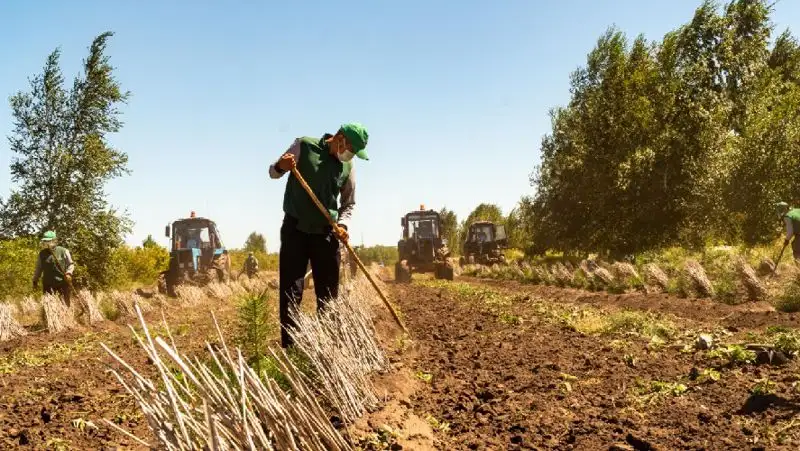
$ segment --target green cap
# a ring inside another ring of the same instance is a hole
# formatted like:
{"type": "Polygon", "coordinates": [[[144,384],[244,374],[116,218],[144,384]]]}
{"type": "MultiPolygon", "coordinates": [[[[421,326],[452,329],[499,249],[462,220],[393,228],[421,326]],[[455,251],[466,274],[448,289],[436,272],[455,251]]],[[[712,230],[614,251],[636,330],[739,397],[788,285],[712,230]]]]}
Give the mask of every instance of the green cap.
{"type": "Polygon", "coordinates": [[[346,138],[352,147],[355,155],[362,159],[367,160],[369,159],[366,152],[366,148],[369,136],[367,130],[362,124],[355,122],[350,122],[342,125],[339,130],[346,138]]]}
{"type": "Polygon", "coordinates": [[[56,239],[56,233],[53,231],[47,231],[43,234],[42,241],[50,241],[54,239],[56,239]]]}

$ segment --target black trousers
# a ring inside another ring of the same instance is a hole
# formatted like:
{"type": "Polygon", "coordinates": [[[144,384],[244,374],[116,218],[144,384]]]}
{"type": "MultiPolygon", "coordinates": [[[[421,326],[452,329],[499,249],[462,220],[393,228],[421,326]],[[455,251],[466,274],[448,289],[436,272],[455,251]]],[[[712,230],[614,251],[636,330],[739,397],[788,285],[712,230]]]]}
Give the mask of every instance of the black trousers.
{"type": "Polygon", "coordinates": [[[60,295],[68,308],[70,306],[70,302],[71,292],[70,287],[66,282],[61,284],[55,284],[53,285],[43,284],[43,294],[56,294],[60,295]]]}
{"type": "Polygon", "coordinates": [[[281,341],[284,348],[293,344],[287,329],[296,326],[290,315],[290,310],[300,307],[304,288],[304,278],[309,261],[310,261],[317,303],[317,312],[321,311],[329,300],[338,297],[340,256],[338,240],[329,227],[324,234],[310,234],[297,230],[295,218],[286,215],[280,231],[281,243],[279,258],[279,312],[281,328],[281,341]]]}
{"type": "Polygon", "coordinates": [[[792,244],[791,245],[793,253],[793,258],[796,260],[800,260],[800,235],[795,235],[793,238],[792,244]]]}

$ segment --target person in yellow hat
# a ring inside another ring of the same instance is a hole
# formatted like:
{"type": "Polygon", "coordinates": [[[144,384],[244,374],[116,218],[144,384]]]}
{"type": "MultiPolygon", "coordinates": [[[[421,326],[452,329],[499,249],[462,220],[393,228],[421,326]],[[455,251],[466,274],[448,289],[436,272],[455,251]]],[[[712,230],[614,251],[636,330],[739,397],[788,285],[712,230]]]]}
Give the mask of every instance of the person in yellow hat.
{"type": "Polygon", "coordinates": [[[34,289],[38,289],[39,281],[41,277],[43,293],[48,294],[60,294],[63,300],[69,308],[70,304],[72,275],[75,267],[70,251],[66,248],[58,245],[56,233],[53,231],[46,231],[42,238],[43,247],[40,251],[36,261],[36,265],[33,278],[33,285],[34,289]]]}
{"type": "Polygon", "coordinates": [[[348,225],[355,203],[355,181],[352,157],[368,160],[366,149],[369,135],[365,127],[359,123],[347,123],[342,125],[335,134],[326,133],[321,137],[298,137],[289,148],[269,169],[270,178],[277,179],[295,167],[335,222],[337,226],[332,227],[296,178],[291,174],[287,180],[283,203],[284,218],[280,233],[281,245],[279,255],[279,282],[281,341],[284,348],[293,345],[288,329],[295,326],[289,312],[300,305],[304,288],[304,277],[309,261],[311,266],[318,310],[322,310],[327,301],[338,296],[340,256],[339,241],[348,241],[348,225]]]}

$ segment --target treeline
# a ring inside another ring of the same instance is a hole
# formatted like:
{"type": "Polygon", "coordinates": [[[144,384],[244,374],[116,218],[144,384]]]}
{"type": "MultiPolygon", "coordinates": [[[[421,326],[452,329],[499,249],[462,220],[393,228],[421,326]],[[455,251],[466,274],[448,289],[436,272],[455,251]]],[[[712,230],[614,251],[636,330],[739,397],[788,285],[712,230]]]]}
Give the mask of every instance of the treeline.
{"type": "Polygon", "coordinates": [[[361,246],[354,246],[354,250],[361,261],[366,265],[373,263],[378,263],[387,266],[393,265],[398,259],[398,255],[397,246],[374,245],[369,247],[361,246]]]}
{"type": "Polygon", "coordinates": [[[530,178],[536,193],[520,202],[526,249],[533,254],[551,250],[570,252],[600,252],[618,256],[674,245],[697,247],[717,243],[753,245],[773,240],[780,225],[773,206],[780,199],[791,203],[800,199],[800,184],[795,182],[800,154],[800,45],[787,29],[773,38],[769,3],[761,0],[735,0],[722,7],[710,1],[702,2],[691,21],[666,34],[660,41],[652,42],[639,35],[632,41],[613,27],[600,37],[584,65],[571,74],[570,104],[551,110],[552,131],[541,140],[542,161],[530,178]]]}
{"type": "MultiPolygon", "coordinates": [[[[168,250],[149,238],[140,246],[119,245],[110,251],[107,265],[102,268],[106,283],[105,288],[125,289],[154,283],[159,272],[167,268],[169,256],[168,250]]],[[[32,286],[32,278],[38,254],[41,248],[36,238],[20,238],[0,240],[0,300],[10,297],[36,294],[32,286]]],[[[91,287],[86,271],[76,271],[75,286],[91,287]]]]}

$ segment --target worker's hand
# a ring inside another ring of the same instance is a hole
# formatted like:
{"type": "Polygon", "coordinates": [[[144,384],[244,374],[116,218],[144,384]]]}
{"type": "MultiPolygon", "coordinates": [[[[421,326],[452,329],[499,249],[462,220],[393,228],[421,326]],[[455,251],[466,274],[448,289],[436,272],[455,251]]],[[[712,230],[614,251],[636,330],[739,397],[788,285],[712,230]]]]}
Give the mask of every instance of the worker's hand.
{"type": "Polygon", "coordinates": [[[333,230],[338,239],[343,242],[348,242],[349,238],[349,237],[346,226],[340,225],[336,225],[333,230]]]}
{"type": "Polygon", "coordinates": [[[295,168],[296,164],[295,159],[293,154],[287,152],[281,156],[277,163],[279,169],[284,172],[288,171],[295,168]]]}
{"type": "Polygon", "coordinates": [[[66,282],[69,284],[73,283],[72,282],[72,275],[70,274],[66,274],[65,277],[66,282]]]}

